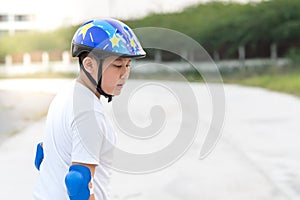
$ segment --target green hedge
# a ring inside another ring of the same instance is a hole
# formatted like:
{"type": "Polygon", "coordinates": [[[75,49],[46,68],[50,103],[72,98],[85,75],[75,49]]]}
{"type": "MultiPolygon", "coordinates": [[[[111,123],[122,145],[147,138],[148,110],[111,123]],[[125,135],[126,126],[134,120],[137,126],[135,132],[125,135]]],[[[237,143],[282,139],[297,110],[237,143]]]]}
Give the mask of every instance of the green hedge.
{"type": "MultiPolygon", "coordinates": [[[[269,51],[269,47],[272,43],[276,43],[283,54],[290,49],[300,49],[300,0],[270,0],[257,3],[250,3],[246,4],[217,2],[208,3],[188,8],[179,13],[163,14],[153,14],[139,20],[125,21],[132,27],[164,27],[179,31],[188,35],[193,38],[201,44],[211,53],[216,50],[227,56],[234,54],[239,45],[244,45],[256,53],[255,49],[263,49],[263,51],[269,51]]],[[[34,51],[61,50],[69,50],[72,36],[77,27],[71,27],[61,28],[55,31],[46,33],[20,33],[13,36],[0,36],[0,61],[3,61],[6,54],[10,54],[34,51]]]]}
{"type": "Polygon", "coordinates": [[[58,50],[63,51],[69,49],[73,33],[75,32],[78,27],[64,27],[66,28],[61,28],[51,32],[33,32],[17,33],[13,36],[0,36],[0,62],[4,62],[6,54],[12,54],[29,52],[38,51],[51,51],[58,50]]]}

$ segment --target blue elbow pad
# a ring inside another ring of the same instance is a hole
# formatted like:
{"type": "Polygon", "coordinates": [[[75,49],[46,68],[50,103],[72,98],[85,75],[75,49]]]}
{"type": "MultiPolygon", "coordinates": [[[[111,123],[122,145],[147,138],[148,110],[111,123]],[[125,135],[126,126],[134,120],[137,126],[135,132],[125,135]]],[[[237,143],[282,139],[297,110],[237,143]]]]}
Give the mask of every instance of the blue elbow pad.
{"type": "Polygon", "coordinates": [[[90,196],[89,183],[91,180],[91,173],[88,167],[80,165],[72,165],[69,169],[69,173],[67,174],[65,178],[65,182],[70,200],[88,200],[90,196]]]}
{"type": "Polygon", "coordinates": [[[43,160],[44,156],[43,147],[42,148],[42,143],[39,143],[37,146],[36,154],[35,159],[35,166],[39,171],[40,167],[40,166],[43,160]]]}

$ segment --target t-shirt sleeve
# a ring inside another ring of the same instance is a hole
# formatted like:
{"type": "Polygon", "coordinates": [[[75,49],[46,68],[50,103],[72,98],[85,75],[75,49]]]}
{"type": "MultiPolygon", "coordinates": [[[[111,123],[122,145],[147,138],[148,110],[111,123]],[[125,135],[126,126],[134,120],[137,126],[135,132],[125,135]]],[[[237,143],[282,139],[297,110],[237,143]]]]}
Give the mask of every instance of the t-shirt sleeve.
{"type": "Polygon", "coordinates": [[[72,162],[77,162],[89,164],[94,164],[98,165],[99,164],[101,149],[103,145],[103,141],[105,129],[104,118],[103,114],[99,112],[95,111],[86,111],[77,114],[74,118],[72,125],[72,162]]]}

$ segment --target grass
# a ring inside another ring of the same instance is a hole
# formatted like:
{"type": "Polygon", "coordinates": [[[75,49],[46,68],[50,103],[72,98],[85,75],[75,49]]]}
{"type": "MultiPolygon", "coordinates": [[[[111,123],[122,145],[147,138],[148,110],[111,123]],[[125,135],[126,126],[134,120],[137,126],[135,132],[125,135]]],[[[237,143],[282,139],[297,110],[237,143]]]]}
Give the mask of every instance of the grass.
{"type": "Polygon", "coordinates": [[[269,75],[269,74],[252,77],[246,78],[239,81],[238,83],[243,85],[252,86],[262,87],[268,89],[281,92],[292,94],[297,96],[300,97],[300,72],[296,72],[298,73],[277,74],[269,75]]]}
{"type": "MultiPolygon", "coordinates": [[[[245,74],[239,73],[227,74],[222,76],[224,83],[232,84],[236,84],[248,86],[260,87],[275,91],[292,94],[300,97],[300,70],[286,69],[275,70],[271,68],[267,69],[269,70],[263,72],[261,70],[259,73],[255,72],[250,72],[245,74]]],[[[146,75],[134,75],[130,78],[137,79],[148,79],[169,80],[177,80],[175,76],[175,78],[170,75],[164,74],[150,74],[146,75]]],[[[201,75],[193,72],[188,72],[181,74],[188,80],[192,82],[203,82],[201,75]]]]}
{"type": "Polygon", "coordinates": [[[260,73],[261,74],[252,73],[245,75],[224,77],[224,83],[230,83],[243,85],[250,86],[260,87],[275,91],[292,94],[293,95],[300,97],[300,70],[298,69],[293,68],[289,67],[285,67],[280,69],[274,70],[274,68],[269,68],[269,69],[265,71],[260,73]]]}
{"type": "MultiPolygon", "coordinates": [[[[260,87],[275,91],[292,94],[300,97],[300,67],[287,67],[278,69],[278,68],[267,67],[262,71],[255,71],[244,73],[236,72],[228,74],[223,74],[224,83],[235,84],[250,86],[260,87]]],[[[178,81],[178,75],[171,74],[167,72],[161,72],[159,73],[137,74],[133,73],[130,75],[130,79],[147,79],[170,80],[178,81]]],[[[9,77],[9,78],[74,78],[78,75],[74,74],[52,73],[50,74],[35,74],[24,76],[13,77],[9,77]]],[[[189,81],[194,82],[204,82],[200,74],[193,71],[185,72],[180,74],[189,81]]],[[[1,77],[0,78],[8,78],[8,77],[1,77]]]]}

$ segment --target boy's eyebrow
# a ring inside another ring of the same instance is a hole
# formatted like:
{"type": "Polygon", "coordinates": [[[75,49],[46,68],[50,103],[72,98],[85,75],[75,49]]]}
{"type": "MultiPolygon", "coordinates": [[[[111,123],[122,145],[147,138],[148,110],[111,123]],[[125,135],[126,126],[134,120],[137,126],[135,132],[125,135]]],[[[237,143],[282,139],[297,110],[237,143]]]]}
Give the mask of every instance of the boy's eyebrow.
{"type": "MultiPolygon", "coordinates": [[[[117,57],[119,58],[114,59],[114,61],[123,61],[123,58],[117,57]]],[[[131,62],[131,58],[130,60],[127,61],[131,62]]]]}
{"type": "Polygon", "coordinates": [[[124,59],[120,57],[119,57],[114,60],[118,61],[122,61],[124,59]]]}

